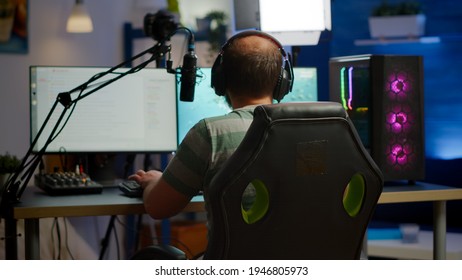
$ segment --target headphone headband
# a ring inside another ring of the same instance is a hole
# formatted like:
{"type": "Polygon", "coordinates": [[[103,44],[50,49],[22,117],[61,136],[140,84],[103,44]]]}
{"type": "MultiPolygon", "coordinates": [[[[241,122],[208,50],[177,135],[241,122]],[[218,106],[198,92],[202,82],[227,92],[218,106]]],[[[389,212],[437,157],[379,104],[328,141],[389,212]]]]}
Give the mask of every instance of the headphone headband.
{"type": "Polygon", "coordinates": [[[220,53],[221,55],[224,51],[234,40],[250,36],[256,36],[267,39],[272,42],[278,47],[283,57],[284,58],[288,57],[283,47],[279,41],[276,38],[269,34],[261,31],[255,30],[248,30],[236,34],[228,39],[222,47],[220,53]]]}
{"type": "Polygon", "coordinates": [[[293,83],[294,79],[292,66],[289,58],[283,47],[279,41],[271,35],[261,31],[253,30],[248,30],[236,34],[227,40],[223,46],[214,63],[212,69],[211,85],[217,95],[224,96],[226,91],[226,79],[222,64],[223,56],[226,49],[234,40],[250,36],[258,36],[267,39],[275,44],[278,48],[282,55],[283,63],[276,86],[273,91],[273,98],[279,102],[284,96],[292,90],[293,83]]]}

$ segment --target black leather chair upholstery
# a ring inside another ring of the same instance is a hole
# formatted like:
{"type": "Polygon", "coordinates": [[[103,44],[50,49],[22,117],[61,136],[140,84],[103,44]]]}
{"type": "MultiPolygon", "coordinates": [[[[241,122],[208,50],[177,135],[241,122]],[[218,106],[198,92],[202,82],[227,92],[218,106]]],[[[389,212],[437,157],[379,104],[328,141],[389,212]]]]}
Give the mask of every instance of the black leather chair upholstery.
{"type": "Polygon", "coordinates": [[[165,244],[161,245],[155,245],[149,246],[138,251],[131,257],[131,260],[186,260],[186,254],[179,249],[170,245],[165,244]]]}
{"type": "Polygon", "coordinates": [[[209,196],[207,200],[211,230],[205,258],[210,259],[359,259],[365,233],[383,187],[383,176],[362,144],[351,121],[340,104],[332,102],[316,102],[312,103],[289,103],[260,106],[256,108],[253,122],[242,143],[211,183],[209,196]],[[255,187],[256,197],[252,208],[244,210],[242,204],[243,192],[251,182],[255,187]]]}
{"type": "Polygon", "coordinates": [[[214,178],[205,198],[209,222],[209,240],[204,259],[359,259],[365,234],[383,187],[383,175],[363,146],[351,121],[340,104],[332,102],[305,103],[287,103],[259,106],[255,109],[254,120],[241,145],[214,178]],[[250,184],[253,194],[249,203],[243,201],[250,184]]]}

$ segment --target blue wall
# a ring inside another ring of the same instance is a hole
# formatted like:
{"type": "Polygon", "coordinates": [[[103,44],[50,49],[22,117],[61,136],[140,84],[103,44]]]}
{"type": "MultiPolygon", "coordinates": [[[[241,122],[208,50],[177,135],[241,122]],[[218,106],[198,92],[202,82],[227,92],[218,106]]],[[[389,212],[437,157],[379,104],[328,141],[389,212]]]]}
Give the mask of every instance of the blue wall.
{"type": "MultiPolygon", "coordinates": [[[[421,0],[424,12],[427,18],[425,37],[440,37],[441,43],[429,44],[413,43],[360,46],[355,45],[355,40],[370,39],[368,24],[368,18],[373,8],[382,2],[379,0],[369,1],[353,0],[332,0],[332,32],[325,33],[319,46],[311,47],[302,47],[299,55],[298,65],[318,66],[319,78],[319,94],[321,100],[328,100],[328,57],[362,54],[387,54],[420,55],[424,57],[424,96],[425,134],[427,165],[427,181],[447,184],[462,187],[462,177],[458,173],[448,174],[448,170],[462,170],[460,163],[462,158],[462,89],[460,85],[462,79],[462,75],[459,69],[462,62],[462,1],[439,0],[441,1],[421,0]]],[[[390,4],[398,1],[388,0],[390,4]]]]}
{"type": "MultiPolygon", "coordinates": [[[[462,187],[462,102],[462,75],[460,70],[462,62],[462,1],[452,0],[420,0],[427,19],[425,36],[436,36],[441,39],[441,43],[432,44],[412,43],[365,46],[355,46],[355,40],[370,39],[368,24],[368,18],[373,8],[381,3],[381,0],[364,1],[360,0],[332,0],[332,31],[324,33],[320,45],[302,47],[298,57],[298,66],[318,66],[318,87],[320,100],[328,100],[329,85],[328,74],[328,61],[330,57],[363,54],[386,54],[421,55],[424,59],[424,103],[425,125],[426,165],[426,177],[425,181],[458,187],[462,187]]],[[[380,219],[403,222],[431,223],[432,215],[432,207],[430,203],[402,204],[404,205],[380,205],[376,211],[375,220],[380,219]]],[[[448,202],[448,226],[462,228],[462,222],[459,216],[462,211],[462,202],[448,202]]],[[[388,3],[394,3],[398,0],[388,0],[388,3]]]]}

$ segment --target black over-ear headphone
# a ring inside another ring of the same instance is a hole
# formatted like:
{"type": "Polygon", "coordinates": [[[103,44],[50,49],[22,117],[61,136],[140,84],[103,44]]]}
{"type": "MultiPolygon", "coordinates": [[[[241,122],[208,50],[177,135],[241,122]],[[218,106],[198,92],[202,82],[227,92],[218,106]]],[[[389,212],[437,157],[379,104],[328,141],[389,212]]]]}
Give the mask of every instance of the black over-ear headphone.
{"type": "Polygon", "coordinates": [[[268,39],[277,45],[281,53],[283,61],[280,74],[276,86],[273,91],[273,98],[278,102],[287,94],[292,90],[294,79],[293,69],[289,58],[279,41],[271,35],[260,31],[251,30],[247,31],[241,32],[231,37],[223,46],[212,67],[211,74],[211,87],[214,88],[216,94],[220,96],[224,96],[226,91],[226,76],[222,64],[223,58],[223,54],[228,46],[236,39],[249,36],[259,36],[268,39]]]}

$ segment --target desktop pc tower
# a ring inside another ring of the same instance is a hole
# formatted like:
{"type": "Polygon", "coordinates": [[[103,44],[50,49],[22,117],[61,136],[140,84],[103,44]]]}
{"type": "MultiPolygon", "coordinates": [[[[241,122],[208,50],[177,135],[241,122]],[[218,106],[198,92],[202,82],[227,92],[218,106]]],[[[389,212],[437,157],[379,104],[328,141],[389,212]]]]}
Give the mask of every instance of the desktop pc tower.
{"type": "Polygon", "coordinates": [[[406,180],[410,182],[425,179],[425,163],[423,93],[423,58],[419,56],[379,55],[358,55],[331,58],[329,62],[330,100],[341,103],[347,111],[364,145],[383,173],[385,181],[395,181],[406,180]]]}

